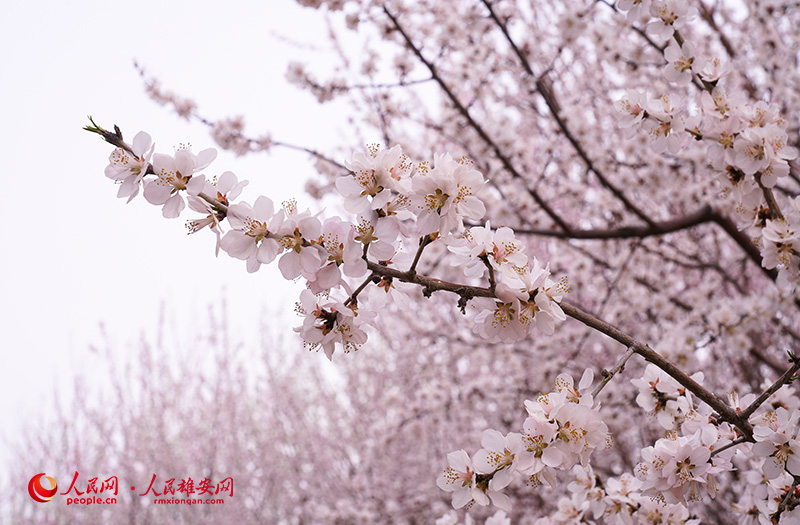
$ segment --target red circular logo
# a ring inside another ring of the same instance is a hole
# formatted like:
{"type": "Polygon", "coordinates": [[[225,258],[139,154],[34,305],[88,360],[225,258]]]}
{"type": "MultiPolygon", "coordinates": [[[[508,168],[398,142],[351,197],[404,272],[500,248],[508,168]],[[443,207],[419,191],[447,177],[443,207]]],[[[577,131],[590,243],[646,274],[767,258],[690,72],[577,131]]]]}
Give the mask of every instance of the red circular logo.
{"type": "Polygon", "coordinates": [[[31,478],[28,485],[28,490],[31,497],[38,502],[46,502],[51,500],[57,492],[57,484],[55,479],[49,476],[46,476],[45,473],[40,473],[31,478]],[[52,488],[45,488],[42,484],[41,480],[44,476],[48,481],[52,488]]]}

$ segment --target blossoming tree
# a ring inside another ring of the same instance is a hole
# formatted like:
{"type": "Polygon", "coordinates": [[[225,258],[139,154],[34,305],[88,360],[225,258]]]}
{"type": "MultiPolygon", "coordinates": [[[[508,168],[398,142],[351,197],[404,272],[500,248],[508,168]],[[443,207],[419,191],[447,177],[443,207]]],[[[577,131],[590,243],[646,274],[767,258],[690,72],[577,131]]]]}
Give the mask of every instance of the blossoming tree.
{"type": "MultiPolygon", "coordinates": [[[[120,183],[118,195],[132,201],[140,192],[168,218],[179,217],[187,206],[199,215],[188,223],[190,231],[214,231],[217,251],[242,260],[249,273],[276,261],[284,277],[301,283],[298,333],[309,349],[322,351],[329,358],[363,348],[345,359],[370,360],[370,333],[391,334],[398,322],[412,327],[400,349],[422,362],[444,360],[471,383],[431,379],[442,391],[410,402],[418,416],[466,403],[481,434],[425,435],[457,450],[442,456],[437,486],[452,498],[452,506],[497,523],[525,519],[533,523],[800,523],[800,414],[796,388],[800,334],[800,214],[798,154],[800,7],[789,1],[622,0],[521,2],[482,0],[476,2],[303,0],[299,3],[324,10],[365,42],[362,51],[341,54],[341,66],[326,80],[295,64],[287,77],[323,103],[340,96],[354,102],[363,124],[354,124],[353,138],[368,130],[382,142],[364,147],[345,137],[346,155],[247,135],[242,117],[209,122],[195,103],[163,90],[153,78],[144,77],[152,97],[209,126],[218,145],[245,154],[286,146],[305,150],[316,159],[319,175],[309,187],[312,194],[341,197],[341,214],[302,211],[294,200],[277,207],[268,196],[249,196],[236,175],[213,166],[214,150],[156,152],[150,135],[141,131],[130,141],[92,121],[87,128],[115,146],[105,174],[120,183]],[[528,492],[543,492],[540,505],[531,505],[528,492]]],[[[470,519],[461,513],[440,516],[441,524],[470,519]]],[[[404,411],[402,398],[386,409],[404,411]]]]}

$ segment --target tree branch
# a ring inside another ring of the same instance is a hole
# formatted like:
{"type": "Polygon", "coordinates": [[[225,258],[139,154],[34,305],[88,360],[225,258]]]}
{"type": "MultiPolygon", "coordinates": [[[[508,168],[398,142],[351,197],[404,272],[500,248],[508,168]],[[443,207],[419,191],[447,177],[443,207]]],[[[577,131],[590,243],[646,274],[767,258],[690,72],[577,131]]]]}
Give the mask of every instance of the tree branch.
{"type": "Polygon", "coordinates": [[[525,234],[556,237],[567,239],[614,239],[641,238],[662,235],[689,228],[715,220],[716,213],[711,206],[707,205],[695,212],[688,215],[667,221],[659,222],[653,222],[647,226],[626,226],[610,229],[571,230],[567,232],[543,229],[514,229],[517,234],[525,234]]]}
{"type": "MultiPolygon", "coordinates": [[[[508,157],[504,155],[498,146],[472,116],[469,111],[461,102],[437,72],[436,67],[423,56],[420,49],[416,46],[395,17],[384,4],[383,10],[394,26],[403,38],[410,49],[429,71],[434,79],[459,113],[464,117],[469,125],[491,149],[507,171],[515,178],[521,181],[525,180],[512,164],[508,157]]],[[[526,186],[526,190],[547,215],[564,231],[571,231],[570,227],[547,203],[535,190],[526,186]]]]}
{"type": "Polygon", "coordinates": [[[625,353],[615,365],[612,369],[608,370],[605,369],[602,371],[603,379],[598,385],[592,393],[592,397],[595,398],[602,390],[613,378],[617,373],[621,371],[628,360],[634,353],[634,347],[629,347],[625,353]]]}
{"type": "Polygon", "coordinates": [[[800,360],[792,354],[790,354],[792,359],[794,362],[793,366],[786,370],[783,375],[746,408],[742,413],[742,417],[746,419],[750,417],[763,403],[783,386],[797,378],[793,376],[800,370],[800,360]]]}
{"type": "Polygon", "coordinates": [[[602,185],[623,203],[625,207],[649,225],[653,226],[653,221],[645,213],[640,210],[617,188],[612,184],[601,170],[597,168],[580,143],[570,131],[560,114],[559,105],[552,90],[551,84],[547,81],[547,77],[543,75],[536,77],[528,61],[511,37],[505,25],[499,18],[488,0],[481,0],[489,11],[491,17],[498,26],[520,61],[526,73],[535,80],[536,89],[543,98],[550,112],[562,133],[567,139],[584,162],[589,170],[595,174],[602,185]]]}
{"type": "Polygon", "coordinates": [[[632,337],[590,315],[575,307],[565,303],[561,303],[561,308],[567,315],[631,348],[647,361],[655,365],[677,381],[698,398],[715,410],[721,419],[729,422],[739,428],[748,439],[752,440],[752,426],[721,399],[709,391],[648,346],[636,340],[632,337]]]}
{"type": "MultiPolygon", "coordinates": [[[[665,372],[715,411],[722,420],[729,422],[738,428],[748,440],[752,440],[753,430],[749,423],[721,399],[706,389],[669,361],[646,345],[638,341],[631,336],[577,308],[562,301],[560,305],[565,314],[602,333],[630,348],[636,353],[665,372]]],[[[467,301],[474,297],[496,298],[494,291],[487,287],[467,286],[431,278],[414,273],[402,271],[367,260],[368,269],[376,275],[388,276],[401,281],[421,285],[426,298],[436,291],[449,291],[460,296],[459,306],[465,305],[467,301]]]]}

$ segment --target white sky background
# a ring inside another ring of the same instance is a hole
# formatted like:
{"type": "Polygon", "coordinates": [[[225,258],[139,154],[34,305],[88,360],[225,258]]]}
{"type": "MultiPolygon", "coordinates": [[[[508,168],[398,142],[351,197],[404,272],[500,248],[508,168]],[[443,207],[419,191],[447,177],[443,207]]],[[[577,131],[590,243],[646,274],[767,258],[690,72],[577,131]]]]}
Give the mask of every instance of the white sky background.
{"type": "MultiPolygon", "coordinates": [[[[284,78],[288,61],[332,60],[323,38],[326,30],[321,16],[288,0],[215,2],[147,0],[132,2],[48,1],[7,3],[0,18],[0,140],[2,155],[3,220],[0,229],[0,315],[4,362],[0,370],[1,450],[19,438],[20,422],[52,408],[54,391],[69,396],[76,373],[86,376],[88,384],[96,381],[89,344],[101,342],[99,323],[103,322],[111,339],[122,352],[144,331],[152,336],[162,303],[181,334],[189,331],[192,322],[204,321],[208,305],[226,296],[233,327],[249,340],[257,340],[258,320],[267,311],[289,313],[303,285],[284,282],[275,263],[250,276],[243,262],[214,254],[214,236],[208,230],[187,237],[184,219],[198,215],[185,212],[181,219],[166,220],[139,195],[130,205],[116,198],[117,187],[102,174],[112,147],[83,129],[89,114],[103,127],[120,126],[128,143],[140,129],[151,133],[158,151],[170,154],[179,143],[190,142],[195,152],[215,145],[204,125],[188,123],[150,100],[132,63],[135,57],[167,89],[194,99],[204,117],[216,118],[243,113],[252,137],[269,130],[276,140],[324,149],[347,125],[319,107],[311,96],[288,85],[284,78]],[[281,37],[321,45],[312,51],[287,44],[281,37]]],[[[272,155],[256,154],[242,159],[223,151],[205,173],[213,175],[229,170],[250,181],[241,198],[252,203],[258,194],[268,194],[276,203],[295,196],[301,209],[320,206],[303,192],[303,180],[314,172],[305,154],[274,149],[272,155]]],[[[7,459],[8,450],[0,452],[0,470],[7,459]]],[[[291,331],[284,317],[283,330],[291,331]]]]}

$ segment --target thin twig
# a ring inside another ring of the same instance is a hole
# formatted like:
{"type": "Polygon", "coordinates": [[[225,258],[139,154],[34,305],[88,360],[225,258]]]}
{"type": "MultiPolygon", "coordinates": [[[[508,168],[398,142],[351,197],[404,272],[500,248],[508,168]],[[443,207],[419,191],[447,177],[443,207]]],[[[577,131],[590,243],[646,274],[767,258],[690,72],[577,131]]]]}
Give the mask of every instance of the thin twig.
{"type": "MultiPolygon", "coordinates": [[[[351,172],[346,166],[315,150],[303,146],[299,146],[279,141],[272,141],[271,145],[304,152],[307,153],[319,159],[331,164],[348,172],[351,172]]],[[[249,139],[245,137],[241,137],[256,142],[254,139],[249,139]]]]}
{"type": "Polygon", "coordinates": [[[357,304],[357,297],[363,290],[373,279],[375,275],[374,273],[371,273],[353,292],[348,299],[344,302],[345,306],[348,306],[352,304],[357,304]]]}
{"type": "Polygon", "coordinates": [[[750,417],[764,402],[782,387],[790,382],[794,379],[794,375],[800,370],[800,360],[792,355],[794,363],[789,369],[784,372],[781,377],[766,390],[743,411],[742,412],[742,417],[746,419],[750,417]]]}
{"type": "Polygon", "coordinates": [[[114,126],[114,133],[111,132],[103,128],[96,124],[91,116],[88,117],[92,125],[84,126],[84,130],[98,134],[108,143],[113,145],[126,151],[138,159],[138,157],[127,143],[124,142],[121,131],[117,125],[114,126]]]}
{"type": "Polygon", "coordinates": [[[494,269],[488,259],[488,255],[482,255],[484,256],[479,256],[488,271],[489,277],[489,285],[490,290],[495,291],[496,289],[496,278],[494,273],[494,269]]]}
{"type": "Polygon", "coordinates": [[[226,216],[228,211],[228,206],[221,202],[213,198],[202,192],[200,192],[197,196],[205,201],[222,213],[226,216]]]}
{"type": "Polygon", "coordinates": [[[413,275],[416,273],[416,268],[418,264],[425,247],[429,245],[432,241],[429,234],[425,236],[420,238],[419,247],[417,251],[410,267],[407,271],[408,274],[413,275]]]}
{"type": "Polygon", "coordinates": [[[715,449],[711,451],[710,456],[716,455],[726,450],[743,443],[750,442],[746,437],[743,436],[736,439],[725,445],[715,449]]]}
{"type": "Polygon", "coordinates": [[[592,397],[595,398],[617,373],[621,371],[628,360],[635,352],[634,348],[631,345],[611,370],[602,370],[603,379],[597,386],[592,393],[592,397]]]}
{"type": "Polygon", "coordinates": [[[788,490],[786,495],[779,504],[778,508],[774,514],[770,515],[774,523],[779,523],[781,515],[786,508],[800,481],[800,476],[793,476],[793,482],[791,486],[788,490]]]}

